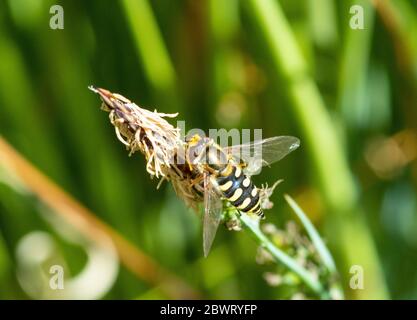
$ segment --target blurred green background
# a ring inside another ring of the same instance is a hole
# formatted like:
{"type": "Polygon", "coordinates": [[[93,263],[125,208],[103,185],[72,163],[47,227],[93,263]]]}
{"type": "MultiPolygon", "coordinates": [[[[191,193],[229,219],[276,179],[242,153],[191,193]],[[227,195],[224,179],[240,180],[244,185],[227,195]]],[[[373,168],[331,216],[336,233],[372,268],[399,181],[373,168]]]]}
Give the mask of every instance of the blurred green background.
{"type": "MultiPolygon", "coordinates": [[[[274,208],[267,212],[267,220],[281,226],[294,217],[282,197],[285,192],[295,198],[321,233],[335,258],[347,299],[417,299],[417,165],[417,1],[319,0],[232,0],[170,1],[164,0],[86,1],[6,0],[0,2],[0,134],[35,166],[114,229],[205,298],[276,299],[287,297],[282,287],[269,286],[263,276],[268,268],[255,262],[256,245],[247,234],[232,232],[220,227],[211,254],[203,259],[200,219],[177,198],[169,184],[164,184],[158,192],[146,171],[144,159],[137,153],[131,159],[115,135],[106,113],[99,110],[99,98],[86,88],[92,84],[120,93],[142,106],[162,112],[180,112],[178,120],[185,120],[187,129],[198,128],[263,128],[263,136],[294,135],[301,139],[301,148],[253,179],[259,184],[285,178],[273,196],[274,208]],[[64,10],[64,29],[50,29],[50,7],[58,3],[64,10]],[[358,291],[349,287],[353,265],[362,266],[364,273],[364,288],[358,291]],[[352,29],[350,25],[354,4],[363,7],[364,29],[352,29]]],[[[0,299],[45,298],[41,283],[48,282],[27,265],[37,265],[48,273],[50,263],[64,265],[66,282],[74,287],[72,298],[142,299],[151,298],[177,298],[163,292],[158,285],[132,273],[111,254],[101,252],[54,215],[31,193],[15,191],[10,173],[2,167],[0,190],[0,299]],[[89,275],[71,282],[89,267],[89,275]]]]}

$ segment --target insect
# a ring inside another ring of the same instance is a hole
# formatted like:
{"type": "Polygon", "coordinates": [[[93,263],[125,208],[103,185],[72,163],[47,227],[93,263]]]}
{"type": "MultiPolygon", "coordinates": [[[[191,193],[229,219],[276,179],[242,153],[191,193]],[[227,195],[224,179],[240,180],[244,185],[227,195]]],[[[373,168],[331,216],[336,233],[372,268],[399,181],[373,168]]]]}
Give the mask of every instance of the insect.
{"type": "Polygon", "coordinates": [[[221,220],[223,205],[222,199],[226,199],[233,206],[240,211],[249,214],[254,214],[264,218],[264,214],[261,205],[260,190],[252,183],[251,176],[259,172],[261,167],[280,160],[292,151],[299,147],[300,143],[299,139],[291,136],[278,136],[245,144],[222,148],[210,138],[194,135],[186,139],[186,156],[188,161],[200,174],[193,184],[196,191],[204,194],[203,239],[204,256],[208,255],[218,227],[221,220]]]}
{"type": "Polygon", "coordinates": [[[223,200],[226,200],[239,211],[264,217],[262,205],[263,199],[262,192],[251,182],[251,176],[258,173],[262,166],[269,165],[279,160],[298,147],[300,143],[297,138],[289,136],[279,136],[244,144],[222,148],[212,139],[195,135],[184,140],[180,138],[179,128],[175,128],[163,118],[168,117],[175,117],[177,114],[168,114],[150,111],[138,106],[125,97],[101,88],[90,86],[90,90],[98,94],[102,101],[102,110],[109,112],[110,122],[114,125],[117,138],[130,150],[130,154],[139,151],[144,155],[147,162],[146,169],[152,177],[161,178],[160,183],[165,180],[171,182],[177,195],[190,207],[197,211],[199,203],[204,202],[203,227],[203,253],[207,256],[212,244],[222,216],[223,206],[223,200]]]}

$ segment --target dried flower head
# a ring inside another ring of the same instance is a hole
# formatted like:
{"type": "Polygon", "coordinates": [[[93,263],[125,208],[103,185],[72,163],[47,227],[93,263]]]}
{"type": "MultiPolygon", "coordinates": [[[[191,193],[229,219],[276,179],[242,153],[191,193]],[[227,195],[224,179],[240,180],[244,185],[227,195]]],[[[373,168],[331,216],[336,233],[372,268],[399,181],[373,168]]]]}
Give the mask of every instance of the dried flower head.
{"type": "Polygon", "coordinates": [[[202,200],[201,196],[195,189],[191,183],[197,174],[186,161],[184,157],[184,142],[181,138],[181,134],[180,129],[173,126],[163,118],[175,118],[178,114],[168,114],[155,111],[150,111],[142,108],[121,95],[101,88],[90,86],[89,89],[98,94],[103,102],[101,108],[105,111],[109,112],[110,121],[115,128],[116,134],[118,138],[126,147],[130,151],[129,156],[138,150],[145,156],[147,163],[146,168],[151,177],[161,178],[158,186],[165,180],[172,182],[174,189],[178,196],[184,200],[187,205],[197,210],[198,203],[202,200]]]}
{"type": "Polygon", "coordinates": [[[130,151],[129,156],[138,150],[145,155],[147,162],[146,168],[151,176],[162,177],[167,176],[167,167],[169,168],[173,158],[181,142],[179,129],[174,127],[163,118],[166,117],[174,118],[179,114],[172,114],[160,113],[155,110],[154,112],[141,108],[126,98],[118,94],[111,93],[107,90],[90,86],[91,90],[99,94],[103,102],[101,109],[109,112],[110,122],[114,125],[117,137],[130,151]]]}

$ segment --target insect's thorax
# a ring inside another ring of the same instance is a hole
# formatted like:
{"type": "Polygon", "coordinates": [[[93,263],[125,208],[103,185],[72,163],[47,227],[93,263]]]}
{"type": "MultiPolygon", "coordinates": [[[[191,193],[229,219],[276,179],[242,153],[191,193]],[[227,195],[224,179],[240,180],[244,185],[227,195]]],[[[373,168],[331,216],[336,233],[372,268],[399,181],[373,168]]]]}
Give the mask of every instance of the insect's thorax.
{"type": "Polygon", "coordinates": [[[187,155],[189,162],[198,167],[202,171],[207,171],[212,174],[218,174],[229,164],[229,160],[227,155],[219,145],[215,143],[213,139],[207,138],[203,138],[197,135],[190,138],[188,142],[187,155]]]}
{"type": "Polygon", "coordinates": [[[232,166],[232,163],[221,147],[216,144],[211,144],[213,145],[208,146],[206,150],[206,159],[205,164],[210,168],[212,172],[216,174],[220,174],[222,172],[226,169],[232,166]]]}

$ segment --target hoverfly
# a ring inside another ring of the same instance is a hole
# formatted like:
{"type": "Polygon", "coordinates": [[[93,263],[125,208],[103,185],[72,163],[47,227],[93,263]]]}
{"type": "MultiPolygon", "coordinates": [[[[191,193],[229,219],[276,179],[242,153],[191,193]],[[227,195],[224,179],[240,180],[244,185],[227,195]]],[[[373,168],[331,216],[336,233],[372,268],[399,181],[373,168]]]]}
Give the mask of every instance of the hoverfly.
{"type": "Polygon", "coordinates": [[[208,255],[221,219],[223,207],[223,198],[238,210],[250,214],[255,214],[264,219],[264,214],[261,206],[260,191],[251,180],[251,176],[259,172],[262,166],[269,165],[280,160],[292,151],[299,147],[300,143],[299,139],[291,136],[278,136],[245,144],[222,148],[210,138],[195,135],[186,139],[186,155],[188,162],[196,169],[199,174],[198,178],[193,182],[196,191],[204,194],[203,235],[203,246],[204,256],[208,255]]]}
{"type": "Polygon", "coordinates": [[[117,138],[132,152],[140,151],[144,154],[147,161],[147,170],[152,176],[161,177],[160,183],[165,180],[171,181],[177,195],[184,200],[187,205],[197,210],[199,202],[204,201],[203,227],[203,246],[204,256],[208,255],[222,216],[224,199],[241,212],[263,216],[260,191],[252,182],[250,177],[259,172],[262,166],[269,165],[281,159],[300,145],[299,139],[289,136],[278,136],[245,144],[222,148],[212,139],[195,135],[185,140],[180,139],[179,130],[167,122],[163,117],[173,117],[177,114],[166,114],[141,108],[126,98],[120,95],[101,88],[90,86],[89,89],[101,96],[103,110],[109,112],[110,122],[115,126],[117,138]]]}

